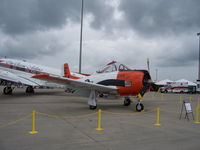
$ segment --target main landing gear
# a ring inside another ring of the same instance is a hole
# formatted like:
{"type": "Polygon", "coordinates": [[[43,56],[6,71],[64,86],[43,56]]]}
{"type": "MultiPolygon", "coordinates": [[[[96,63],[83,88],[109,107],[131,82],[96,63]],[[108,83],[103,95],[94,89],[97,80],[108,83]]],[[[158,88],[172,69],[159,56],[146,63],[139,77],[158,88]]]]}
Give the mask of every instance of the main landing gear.
{"type": "Polygon", "coordinates": [[[89,107],[91,110],[95,110],[97,108],[96,97],[96,91],[92,90],[91,90],[88,102],[89,107]]]}
{"type": "Polygon", "coordinates": [[[34,92],[34,88],[32,86],[28,86],[26,89],[26,93],[31,94],[35,93],[34,92]]]}
{"type": "MultiPolygon", "coordinates": [[[[97,94],[95,90],[91,90],[90,93],[88,103],[89,107],[91,110],[95,110],[97,108],[97,104],[96,95],[97,94]]],[[[138,98],[138,103],[136,105],[136,111],[140,111],[144,110],[144,105],[141,103],[141,99],[138,95],[137,100],[138,98]]],[[[128,106],[132,103],[131,102],[130,96],[129,98],[128,96],[124,98],[124,106],[128,106]]]]}
{"type": "MultiPolygon", "coordinates": [[[[142,104],[140,99],[138,99],[138,103],[136,105],[136,111],[140,111],[139,112],[143,110],[144,110],[144,105],[142,104]]],[[[124,100],[124,106],[129,106],[131,103],[131,99],[129,97],[125,97],[124,100]]]]}
{"type": "MultiPolygon", "coordinates": [[[[8,86],[6,86],[3,90],[3,94],[8,95],[12,95],[12,94],[14,87],[8,86]]],[[[35,93],[34,92],[34,88],[32,86],[28,86],[26,89],[26,93],[31,94],[35,93]]]]}
{"type": "Polygon", "coordinates": [[[124,102],[124,106],[129,106],[131,103],[131,101],[129,97],[125,97],[124,102]]]}
{"type": "Polygon", "coordinates": [[[90,105],[89,107],[91,110],[95,110],[97,107],[98,106],[94,106],[90,105]]]}
{"type": "Polygon", "coordinates": [[[11,86],[7,86],[3,89],[3,93],[6,95],[11,95],[13,90],[11,86]]]}

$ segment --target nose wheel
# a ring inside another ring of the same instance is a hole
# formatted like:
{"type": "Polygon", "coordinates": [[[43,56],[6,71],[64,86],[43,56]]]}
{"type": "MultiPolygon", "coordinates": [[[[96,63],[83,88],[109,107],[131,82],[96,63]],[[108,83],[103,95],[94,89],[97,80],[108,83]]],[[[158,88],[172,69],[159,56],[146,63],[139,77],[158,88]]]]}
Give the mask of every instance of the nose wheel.
{"type": "MultiPolygon", "coordinates": [[[[142,104],[140,99],[138,99],[138,103],[136,105],[136,111],[140,112],[140,111],[144,110],[144,105],[142,104]]],[[[125,97],[124,102],[124,106],[129,106],[131,103],[131,99],[129,97],[125,97]]]]}
{"type": "Polygon", "coordinates": [[[136,111],[140,111],[139,112],[143,110],[144,110],[144,105],[142,103],[138,103],[136,106],[136,111]]]}

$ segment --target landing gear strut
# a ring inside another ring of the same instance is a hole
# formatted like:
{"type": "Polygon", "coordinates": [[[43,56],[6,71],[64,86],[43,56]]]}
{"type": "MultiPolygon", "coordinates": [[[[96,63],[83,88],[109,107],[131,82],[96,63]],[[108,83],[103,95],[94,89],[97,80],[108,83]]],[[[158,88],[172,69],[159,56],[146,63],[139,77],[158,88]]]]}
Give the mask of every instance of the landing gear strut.
{"type": "Polygon", "coordinates": [[[3,93],[6,95],[11,95],[12,93],[12,88],[9,86],[8,86],[4,88],[3,93]]]}
{"type": "Polygon", "coordinates": [[[131,103],[131,101],[129,97],[125,97],[124,102],[124,106],[129,106],[131,103]]]}
{"type": "Polygon", "coordinates": [[[97,108],[96,99],[96,91],[92,90],[91,90],[88,102],[89,106],[89,107],[91,110],[95,110],[97,108]]]}
{"type": "Polygon", "coordinates": [[[28,86],[26,89],[26,93],[33,94],[34,92],[34,90],[32,86],[28,86]]]}

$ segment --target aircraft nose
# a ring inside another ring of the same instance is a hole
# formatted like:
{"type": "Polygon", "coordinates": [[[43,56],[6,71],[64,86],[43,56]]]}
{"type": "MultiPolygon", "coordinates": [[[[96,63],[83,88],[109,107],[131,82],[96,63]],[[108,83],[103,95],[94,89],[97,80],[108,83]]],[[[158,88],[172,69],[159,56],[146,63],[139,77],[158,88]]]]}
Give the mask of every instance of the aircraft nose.
{"type": "Polygon", "coordinates": [[[140,93],[140,94],[142,97],[153,82],[151,79],[150,75],[148,71],[142,71],[144,72],[143,83],[143,87],[140,93]]]}

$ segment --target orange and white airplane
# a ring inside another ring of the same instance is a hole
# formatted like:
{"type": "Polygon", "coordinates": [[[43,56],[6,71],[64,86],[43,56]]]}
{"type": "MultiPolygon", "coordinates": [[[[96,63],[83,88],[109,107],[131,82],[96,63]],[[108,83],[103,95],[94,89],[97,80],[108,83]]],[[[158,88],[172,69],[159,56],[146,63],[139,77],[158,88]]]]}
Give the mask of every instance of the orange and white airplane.
{"type": "Polygon", "coordinates": [[[89,97],[88,104],[91,109],[97,109],[97,96],[104,96],[108,97],[119,96],[124,96],[124,105],[126,106],[130,105],[131,101],[130,97],[135,95],[138,100],[136,107],[136,111],[141,111],[145,108],[141,102],[141,99],[144,94],[148,90],[151,83],[151,78],[149,72],[145,70],[132,70],[122,64],[112,61],[92,75],[72,73],[70,71],[68,64],[64,64],[64,76],[46,73],[37,74],[33,76],[33,78],[46,81],[55,83],[60,84],[65,86],[65,91],[76,95],[81,96],[89,97]]]}

